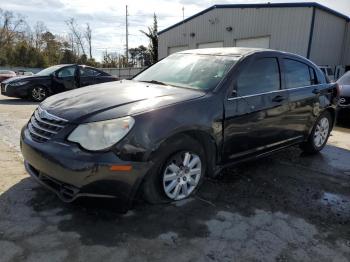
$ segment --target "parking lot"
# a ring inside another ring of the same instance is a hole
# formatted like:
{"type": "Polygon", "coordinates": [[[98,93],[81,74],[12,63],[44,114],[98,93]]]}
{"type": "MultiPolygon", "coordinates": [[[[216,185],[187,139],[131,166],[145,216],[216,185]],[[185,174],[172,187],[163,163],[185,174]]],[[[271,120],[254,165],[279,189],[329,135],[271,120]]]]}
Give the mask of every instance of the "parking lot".
{"type": "Polygon", "coordinates": [[[71,204],[62,203],[56,196],[36,184],[25,172],[19,148],[19,136],[21,127],[25,124],[37,104],[27,101],[0,96],[0,252],[0,261],[176,261],[350,261],[350,123],[343,123],[335,128],[325,149],[318,156],[304,156],[298,147],[287,149],[267,158],[241,164],[224,171],[218,179],[205,181],[197,195],[193,198],[172,204],[152,206],[138,201],[128,213],[122,215],[118,209],[118,203],[104,200],[81,200],[71,204]]]}

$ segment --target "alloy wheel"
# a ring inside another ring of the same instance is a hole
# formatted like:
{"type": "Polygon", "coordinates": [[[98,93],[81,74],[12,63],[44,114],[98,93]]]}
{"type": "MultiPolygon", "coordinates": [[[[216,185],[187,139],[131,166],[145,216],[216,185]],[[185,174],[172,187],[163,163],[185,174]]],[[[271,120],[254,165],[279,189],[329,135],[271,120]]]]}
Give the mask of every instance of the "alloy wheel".
{"type": "Polygon", "coordinates": [[[32,95],[33,99],[37,101],[41,101],[45,99],[46,95],[46,90],[44,88],[40,87],[34,87],[32,90],[32,95]]]}
{"type": "Polygon", "coordinates": [[[183,152],[177,154],[172,157],[165,168],[163,175],[163,188],[165,193],[170,199],[175,200],[179,200],[183,199],[187,197],[194,191],[198,184],[200,180],[202,173],[202,165],[200,157],[196,154],[189,152],[183,152]]]}
{"type": "Polygon", "coordinates": [[[327,117],[324,117],[319,120],[315,129],[314,135],[314,139],[313,140],[316,147],[322,147],[323,145],[326,141],[328,136],[329,130],[329,121],[327,117]]]}

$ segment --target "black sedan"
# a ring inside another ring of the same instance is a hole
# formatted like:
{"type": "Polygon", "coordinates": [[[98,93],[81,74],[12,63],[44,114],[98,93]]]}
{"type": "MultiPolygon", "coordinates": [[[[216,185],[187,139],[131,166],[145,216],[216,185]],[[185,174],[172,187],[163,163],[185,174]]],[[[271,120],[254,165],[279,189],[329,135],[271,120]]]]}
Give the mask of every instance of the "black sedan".
{"type": "Polygon", "coordinates": [[[47,97],[51,95],[85,86],[118,80],[119,79],[95,68],[81,65],[57,65],[45,69],[32,76],[20,77],[16,77],[6,80],[1,83],[1,94],[6,96],[24,98],[28,98],[38,102],[42,101],[47,97]]]}
{"type": "Polygon", "coordinates": [[[235,48],[189,50],[171,55],[146,70],[131,80],[125,80],[103,84],[92,88],[84,88],[56,95],[47,99],[36,109],[27,125],[21,131],[21,148],[27,172],[40,183],[54,192],[63,200],[69,202],[81,196],[119,198],[128,203],[137,195],[143,195],[151,204],[184,199],[194,194],[205,177],[214,177],[225,167],[238,162],[264,156],[286,147],[299,144],[306,153],[318,153],[325,145],[335,122],[338,93],[337,84],[329,83],[318,67],[307,59],[288,53],[267,50],[235,48]]]}
{"type": "Polygon", "coordinates": [[[340,92],[339,105],[338,103],[339,109],[339,116],[345,120],[345,119],[350,120],[350,71],[346,72],[341,78],[337,80],[338,85],[339,84],[340,88],[340,92]]]}

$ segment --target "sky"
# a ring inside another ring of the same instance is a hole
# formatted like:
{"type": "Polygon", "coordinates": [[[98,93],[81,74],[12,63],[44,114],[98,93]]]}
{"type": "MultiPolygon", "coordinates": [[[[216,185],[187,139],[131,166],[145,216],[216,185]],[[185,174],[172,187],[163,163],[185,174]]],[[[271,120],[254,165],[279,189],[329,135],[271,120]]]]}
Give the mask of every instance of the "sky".
{"type": "MultiPolygon", "coordinates": [[[[215,4],[232,4],[261,3],[304,2],[306,1],[294,0],[217,0],[146,0],[142,1],[138,0],[9,0],[11,1],[1,0],[0,8],[18,13],[24,16],[29,25],[33,26],[38,21],[42,21],[53,34],[66,35],[68,31],[65,21],[73,16],[82,28],[88,23],[92,29],[92,39],[93,55],[100,61],[103,51],[125,53],[125,6],[128,5],[129,23],[129,47],[135,47],[141,44],[148,46],[148,40],[139,30],[147,31],[147,27],[152,25],[154,12],[158,17],[158,23],[159,31],[164,29],[182,20],[183,16],[183,7],[185,18],[195,14],[215,4]]],[[[317,2],[346,15],[350,17],[350,0],[317,0],[317,2]]]]}

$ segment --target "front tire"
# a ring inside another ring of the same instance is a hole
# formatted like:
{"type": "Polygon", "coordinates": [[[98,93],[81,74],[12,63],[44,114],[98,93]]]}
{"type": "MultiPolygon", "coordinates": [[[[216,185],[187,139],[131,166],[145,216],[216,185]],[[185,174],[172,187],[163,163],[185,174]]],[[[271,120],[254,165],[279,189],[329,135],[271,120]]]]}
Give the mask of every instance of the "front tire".
{"type": "Polygon", "coordinates": [[[172,139],[164,143],[156,154],[153,160],[155,164],[146,177],[143,186],[143,195],[146,201],[153,204],[165,203],[185,199],[195,194],[203,180],[206,170],[206,160],[204,151],[201,145],[194,139],[186,135],[182,135],[172,139]]]}
{"type": "Polygon", "coordinates": [[[45,100],[48,95],[48,91],[45,87],[39,86],[35,86],[37,87],[33,87],[30,92],[30,98],[34,101],[39,102],[43,102],[41,101],[45,100]]]}
{"type": "Polygon", "coordinates": [[[315,123],[311,133],[307,141],[301,145],[302,150],[307,153],[310,154],[315,154],[319,152],[323,149],[326,144],[330,134],[334,120],[331,115],[328,111],[324,111],[318,118],[315,123]]]}

